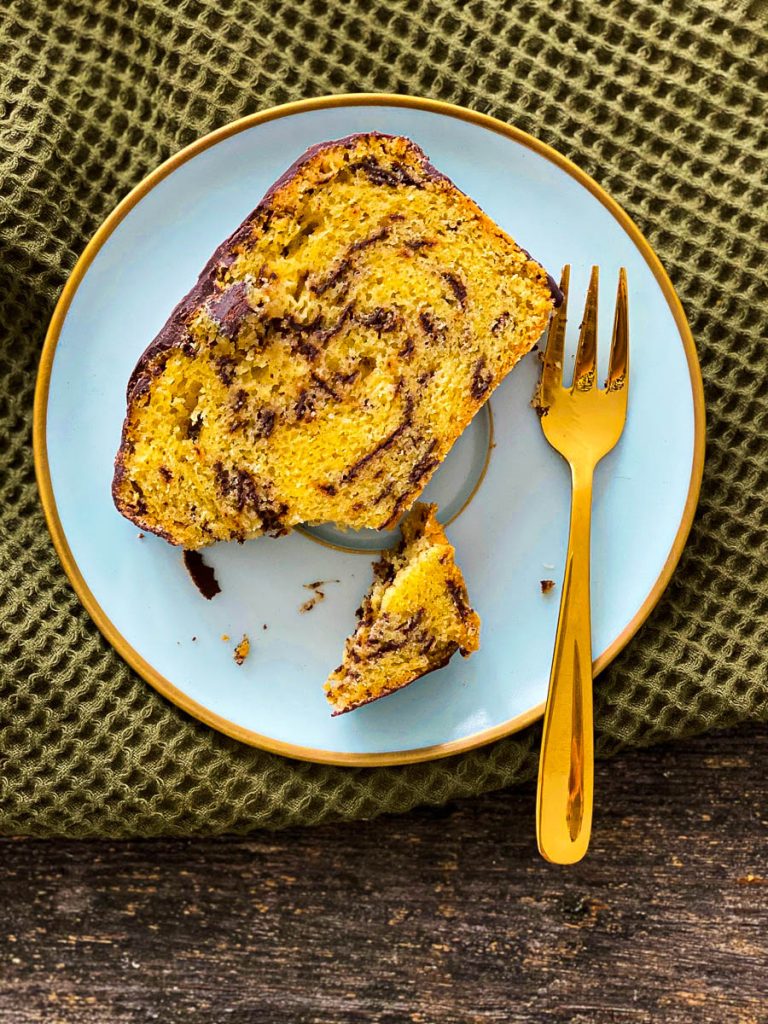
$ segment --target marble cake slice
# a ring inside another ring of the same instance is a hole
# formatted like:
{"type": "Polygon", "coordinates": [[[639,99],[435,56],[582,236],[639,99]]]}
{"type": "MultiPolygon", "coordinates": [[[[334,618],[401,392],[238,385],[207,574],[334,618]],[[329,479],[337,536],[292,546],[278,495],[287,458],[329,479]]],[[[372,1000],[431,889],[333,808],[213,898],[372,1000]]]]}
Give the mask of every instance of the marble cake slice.
{"type": "Polygon", "coordinates": [[[239,229],[215,252],[198,281],[139,360],[127,387],[127,414],[115,466],[113,497],[119,511],[142,528],[192,550],[219,540],[285,533],[298,523],[331,521],[351,527],[389,528],[410,507],[477,410],[544,330],[557,293],[544,270],[429,162],[420,148],[406,139],[371,132],[310,148],[275,184],[239,229]]]}
{"type": "Polygon", "coordinates": [[[462,573],[455,561],[455,552],[435,516],[436,505],[417,503],[401,524],[403,539],[399,547],[383,556],[374,566],[374,581],[359,610],[359,622],[356,630],[346,641],[342,664],[331,674],[325,684],[326,696],[336,716],[394,692],[426,674],[446,665],[457,650],[465,657],[479,648],[480,619],[470,606],[462,573]]]}

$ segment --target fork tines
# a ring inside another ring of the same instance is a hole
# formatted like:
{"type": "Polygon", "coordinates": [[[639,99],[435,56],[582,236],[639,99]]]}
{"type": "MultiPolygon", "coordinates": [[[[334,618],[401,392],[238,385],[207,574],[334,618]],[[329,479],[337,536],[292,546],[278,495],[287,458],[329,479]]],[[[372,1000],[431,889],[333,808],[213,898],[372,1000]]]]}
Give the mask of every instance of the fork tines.
{"type": "MultiPolygon", "coordinates": [[[[599,268],[593,265],[590,278],[575,358],[571,390],[588,391],[595,386],[596,377],[599,268]]],[[[544,408],[552,404],[554,391],[562,387],[570,265],[564,265],[559,286],[563,296],[562,304],[554,311],[548,334],[541,379],[541,401],[544,408]]],[[[610,392],[622,390],[628,377],[629,362],[628,341],[628,304],[626,270],[621,267],[619,274],[608,374],[604,388],[610,392]]]]}

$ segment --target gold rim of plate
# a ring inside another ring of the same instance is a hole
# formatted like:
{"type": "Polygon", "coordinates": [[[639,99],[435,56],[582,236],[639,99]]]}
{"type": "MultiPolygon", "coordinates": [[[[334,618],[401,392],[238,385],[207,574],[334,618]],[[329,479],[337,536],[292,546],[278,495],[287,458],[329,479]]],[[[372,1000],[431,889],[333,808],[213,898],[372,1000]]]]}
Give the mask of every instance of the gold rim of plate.
{"type": "Polygon", "coordinates": [[[201,138],[166,160],[128,193],[96,231],[77,262],[59,298],[44,341],[35,392],[33,423],[33,448],[35,468],[43,509],[56,551],[77,596],[103,635],[121,656],[151,686],[191,716],[226,735],[269,752],[301,760],[345,766],[370,767],[414,763],[460,754],[512,734],[543,717],[544,703],[498,725],[450,742],[409,750],[372,753],[343,753],[311,748],[277,740],[242,727],[208,710],[162,676],[130,645],[107,616],[89,588],[71,552],[58,515],[47,457],[46,422],[51,369],[60,332],[73,297],[94,258],[120,222],[152,188],[183,164],[211,146],[242,131],[271,120],[313,110],[343,106],[377,105],[415,108],[464,120],[502,135],[546,158],[579,182],[613,215],[640,251],[658,283],[671,310],[685,350],[690,377],[694,410],[694,450],[688,494],[678,530],[666,561],[656,581],[632,620],[593,664],[594,676],[608,666],[644,623],[662,595],[682,554],[695,514],[703,472],[705,449],[705,410],[702,378],[694,341],[680,301],[667,274],[645,237],[627,214],[591,177],[553,148],[526,133],[495,118],[450,103],[406,95],[379,93],[356,93],[325,96],[286,103],[238,119],[201,138]]]}

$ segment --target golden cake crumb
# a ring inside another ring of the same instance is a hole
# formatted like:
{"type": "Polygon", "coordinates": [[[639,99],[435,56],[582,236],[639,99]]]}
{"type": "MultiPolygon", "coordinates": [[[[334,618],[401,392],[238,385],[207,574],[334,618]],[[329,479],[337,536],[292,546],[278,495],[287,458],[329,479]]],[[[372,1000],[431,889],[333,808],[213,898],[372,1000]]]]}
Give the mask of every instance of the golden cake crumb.
{"type": "Polygon", "coordinates": [[[237,645],[234,650],[234,660],[238,665],[242,665],[250,653],[250,641],[247,635],[244,634],[242,640],[237,645]]]}

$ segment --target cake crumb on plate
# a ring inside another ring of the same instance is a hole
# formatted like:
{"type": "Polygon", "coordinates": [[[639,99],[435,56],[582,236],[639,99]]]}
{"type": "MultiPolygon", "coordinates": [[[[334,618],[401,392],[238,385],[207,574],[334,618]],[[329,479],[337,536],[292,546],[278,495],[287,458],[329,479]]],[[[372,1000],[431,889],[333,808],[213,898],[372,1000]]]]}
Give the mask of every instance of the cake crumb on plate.
{"type": "Polygon", "coordinates": [[[314,591],[314,595],[302,604],[299,608],[300,613],[305,613],[310,611],[319,603],[325,599],[325,592],[321,588],[329,583],[340,583],[339,579],[332,579],[330,580],[317,580],[311,583],[303,584],[303,588],[314,591]]]}
{"type": "Polygon", "coordinates": [[[247,635],[244,633],[242,640],[235,646],[233,658],[238,665],[242,665],[250,653],[250,641],[247,635]]]}

